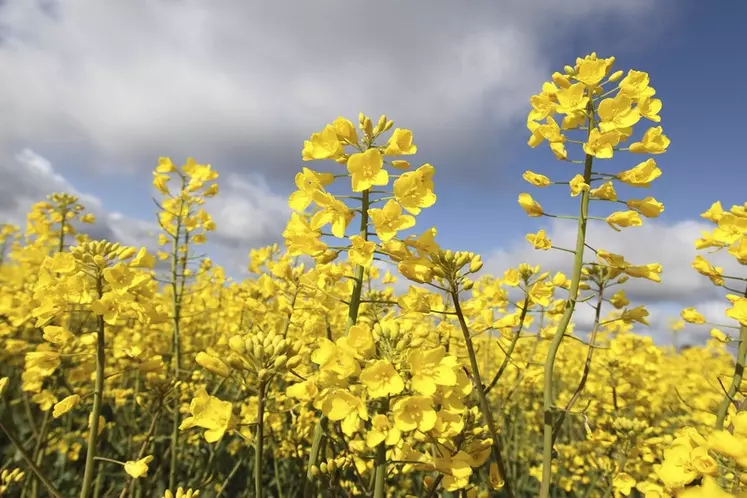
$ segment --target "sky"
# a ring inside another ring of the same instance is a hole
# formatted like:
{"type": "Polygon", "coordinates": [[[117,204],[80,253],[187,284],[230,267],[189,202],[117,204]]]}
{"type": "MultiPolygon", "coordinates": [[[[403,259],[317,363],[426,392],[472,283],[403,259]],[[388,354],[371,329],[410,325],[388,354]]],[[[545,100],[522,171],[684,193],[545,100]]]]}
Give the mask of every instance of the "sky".
{"type": "MultiPolygon", "coordinates": [[[[649,303],[652,316],[651,334],[660,342],[669,340],[666,323],[685,306],[695,306],[716,322],[723,322],[724,301],[712,284],[689,267],[696,253],[691,243],[709,226],[698,216],[718,199],[726,206],[746,202],[747,169],[742,151],[747,100],[744,90],[747,3],[734,0],[715,4],[696,0],[633,0],[622,2],[592,0],[497,0],[406,2],[319,1],[176,0],[0,0],[0,116],[0,221],[22,223],[29,206],[54,190],[76,193],[98,218],[95,234],[127,243],[152,246],[155,217],[150,179],[159,155],[181,163],[189,156],[220,171],[221,194],[208,206],[218,226],[210,246],[218,262],[237,275],[245,269],[249,249],[281,240],[295,173],[305,166],[333,172],[339,164],[301,162],[302,142],[340,115],[355,121],[359,110],[376,119],[384,112],[400,127],[413,130],[418,152],[412,162],[434,164],[437,204],[418,217],[418,230],[436,225],[441,246],[478,252],[486,262],[484,271],[498,274],[524,260],[562,271],[570,266],[567,254],[534,252],[523,236],[544,227],[557,244],[573,239],[573,225],[527,218],[516,202],[519,192],[531,192],[549,213],[574,214],[575,203],[563,186],[537,190],[521,179],[528,169],[562,182],[577,174],[573,166],[556,161],[546,146],[530,149],[525,123],[531,97],[554,72],[593,51],[603,57],[616,56],[616,69],[647,71],[663,105],[661,125],[672,142],[667,154],[655,157],[664,174],[646,193],[620,191],[640,198],[651,194],[666,205],[660,218],[616,234],[604,224],[593,225],[589,238],[599,247],[621,253],[634,264],[663,263],[663,283],[633,282],[629,296],[634,304],[649,303]]],[[[612,173],[634,166],[642,157],[622,153],[602,166],[612,173]]],[[[708,329],[688,327],[685,342],[702,338],[708,329]]],[[[591,313],[580,311],[580,325],[587,323],[591,313]]]]}

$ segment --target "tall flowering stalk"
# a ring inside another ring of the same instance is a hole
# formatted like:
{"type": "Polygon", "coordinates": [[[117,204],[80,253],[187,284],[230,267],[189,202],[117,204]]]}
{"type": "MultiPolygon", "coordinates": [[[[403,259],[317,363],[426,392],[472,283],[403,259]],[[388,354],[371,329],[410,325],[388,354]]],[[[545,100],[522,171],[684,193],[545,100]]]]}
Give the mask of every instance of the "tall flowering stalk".
{"type": "MultiPolygon", "coordinates": [[[[587,235],[587,224],[590,219],[604,220],[613,230],[642,225],[642,217],[657,217],[662,211],[664,206],[651,196],[641,200],[619,201],[612,181],[619,181],[635,187],[646,187],[661,174],[654,160],[648,159],[630,170],[615,174],[593,171],[594,159],[611,159],[616,151],[627,150],[633,153],[661,154],[669,145],[669,140],[658,126],[649,128],[640,140],[625,148],[620,145],[632,137],[634,125],[644,118],[654,122],[660,122],[661,100],[653,98],[655,91],[649,84],[649,74],[632,70],[623,78],[622,70],[610,74],[615,58],[602,59],[593,54],[577,59],[575,67],[566,66],[565,74],[553,73],[552,82],[545,83],[541,93],[531,98],[532,109],[527,122],[531,135],[529,145],[534,148],[546,140],[556,158],[562,161],[583,165],[583,172],[564,182],[552,182],[548,177],[529,171],[523,177],[538,188],[555,183],[568,184],[573,197],[580,196],[578,216],[571,217],[577,221],[575,248],[564,250],[574,255],[565,310],[549,344],[544,373],[544,425],[541,498],[547,498],[550,493],[553,454],[556,426],[554,407],[555,398],[553,390],[555,359],[571,320],[578,301],[587,235]],[[590,216],[590,200],[624,203],[629,210],[614,212],[605,218],[590,216]],[[583,160],[569,160],[566,143],[580,144],[586,156],[583,160]],[[579,130],[586,135],[583,140],[568,139],[567,132],[579,130]],[[560,125],[552,116],[556,114],[564,115],[560,125]],[[605,182],[597,188],[591,189],[593,182],[605,182]]],[[[660,265],[633,266],[618,255],[592,249],[604,264],[631,276],[658,280],[660,265]]],[[[545,213],[541,206],[527,192],[519,195],[519,203],[529,216],[538,217],[570,218],[545,213]]],[[[553,248],[544,231],[531,235],[530,242],[538,249],[553,248]]]]}
{"type": "Polygon", "coordinates": [[[181,394],[178,384],[181,378],[182,355],[181,332],[182,312],[186,281],[192,272],[188,266],[191,258],[190,246],[206,242],[205,232],[215,230],[215,225],[208,213],[199,207],[204,203],[204,198],[216,195],[218,191],[218,185],[212,182],[218,178],[218,173],[208,165],[198,164],[192,157],[180,168],[176,167],[170,158],[162,157],[154,172],[153,186],[166,198],[157,204],[159,208],[158,221],[164,232],[160,242],[170,245],[168,253],[162,253],[161,258],[170,258],[170,271],[167,283],[171,291],[172,348],[171,353],[173,374],[175,383],[171,444],[171,455],[169,475],[169,488],[174,489],[176,485],[176,474],[179,455],[179,437],[181,394]],[[172,194],[167,183],[171,177],[176,177],[179,183],[178,191],[172,194]]]}
{"type": "MultiPolygon", "coordinates": [[[[715,424],[716,430],[723,430],[728,413],[739,409],[741,403],[736,397],[744,378],[744,371],[747,361],[747,284],[747,276],[726,274],[723,268],[714,265],[699,254],[691,265],[697,272],[706,277],[716,286],[724,289],[730,293],[725,296],[731,305],[725,312],[726,317],[735,320],[737,324],[710,324],[717,327],[711,330],[711,337],[723,343],[731,342],[731,338],[719,329],[723,328],[736,330],[738,335],[734,371],[731,381],[724,389],[723,399],[717,410],[715,424]]],[[[724,210],[720,202],[716,202],[700,216],[717,226],[709,233],[704,232],[703,237],[694,242],[697,250],[709,249],[719,251],[726,249],[729,256],[735,259],[738,264],[747,266],[747,205],[734,205],[728,211],[724,210]]],[[[693,308],[687,308],[681,312],[682,320],[694,324],[708,324],[705,317],[693,308]]]]}

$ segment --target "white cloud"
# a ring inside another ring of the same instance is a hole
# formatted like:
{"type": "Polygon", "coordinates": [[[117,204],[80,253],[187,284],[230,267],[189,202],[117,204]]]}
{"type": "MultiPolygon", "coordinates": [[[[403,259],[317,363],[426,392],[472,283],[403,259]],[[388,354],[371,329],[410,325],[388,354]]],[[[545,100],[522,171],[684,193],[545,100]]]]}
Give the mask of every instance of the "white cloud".
{"type": "MultiPolygon", "coordinates": [[[[156,248],[156,239],[159,228],[155,221],[138,219],[119,212],[108,212],[98,197],[79,190],[59,173],[48,159],[29,149],[25,149],[11,156],[14,160],[0,161],[0,177],[8,179],[0,185],[0,222],[25,226],[25,217],[32,205],[54,192],[64,192],[79,196],[80,202],[98,219],[93,226],[82,226],[93,238],[111,240],[134,246],[145,246],[152,250],[156,248]]],[[[274,194],[260,177],[229,174],[221,184],[221,194],[206,202],[206,209],[212,214],[217,226],[216,232],[209,235],[210,244],[218,250],[220,262],[226,265],[229,273],[245,267],[249,250],[279,240],[287,218],[289,209],[285,198],[274,194]]]]}
{"type": "MultiPolygon", "coordinates": [[[[714,323],[729,323],[723,312],[730,305],[723,297],[724,289],[714,286],[709,279],[697,273],[692,267],[692,263],[698,253],[717,266],[723,267],[727,275],[744,275],[744,269],[725,252],[713,254],[695,249],[694,242],[703,232],[713,230],[713,225],[703,220],[688,220],[672,224],[667,224],[654,220],[647,220],[643,226],[629,228],[616,233],[603,223],[591,222],[587,239],[590,246],[622,255],[633,264],[660,263],[663,268],[661,276],[662,282],[656,283],[643,279],[631,279],[623,286],[632,306],[644,304],[651,314],[649,332],[658,339],[666,341],[669,337],[669,320],[678,318],[681,310],[687,307],[694,307],[714,323]]],[[[484,256],[485,264],[483,272],[501,276],[504,271],[523,262],[541,266],[544,270],[570,272],[572,265],[572,255],[557,250],[535,251],[525,239],[505,248],[484,256]]],[[[554,220],[544,227],[554,246],[574,248],[576,235],[574,222],[563,220],[554,220]]],[[[589,306],[579,306],[576,318],[579,329],[588,330],[594,320],[589,306]]],[[[708,327],[688,325],[683,338],[690,340],[702,339],[708,332],[708,327]]],[[[584,260],[588,262],[594,260],[593,253],[587,249],[584,260]]]]}
{"type": "Polygon", "coordinates": [[[427,7],[388,0],[373,5],[365,2],[271,2],[238,0],[216,2],[148,0],[73,0],[52,3],[47,9],[30,0],[8,0],[0,6],[0,70],[6,76],[0,102],[4,123],[0,139],[16,147],[27,144],[52,157],[73,149],[82,155],[81,163],[96,168],[145,168],[158,155],[193,156],[214,162],[236,163],[254,159],[267,177],[296,169],[302,139],[339,114],[354,116],[361,110],[376,115],[387,110],[400,125],[415,129],[424,145],[430,144],[434,155],[467,151],[471,144],[493,141],[499,129],[524,113],[528,96],[560,61],[551,61],[548,49],[553,41],[593,18],[595,22],[608,18],[635,26],[635,20],[649,14],[657,2],[640,0],[624,2],[573,1],[483,0],[458,5],[446,0],[430,1],[427,7]]]}

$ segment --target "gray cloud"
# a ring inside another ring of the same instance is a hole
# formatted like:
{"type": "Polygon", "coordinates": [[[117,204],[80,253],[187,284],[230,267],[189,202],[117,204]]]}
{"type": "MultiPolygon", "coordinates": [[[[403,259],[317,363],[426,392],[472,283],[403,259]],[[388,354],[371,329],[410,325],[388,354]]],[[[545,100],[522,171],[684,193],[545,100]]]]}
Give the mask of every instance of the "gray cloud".
{"type": "MultiPolygon", "coordinates": [[[[285,178],[298,168],[303,140],[339,114],[354,118],[360,110],[375,115],[387,111],[397,124],[414,130],[425,159],[448,164],[493,144],[506,125],[522,121],[529,97],[558,61],[551,61],[552,44],[570,31],[612,18],[630,34],[643,29],[636,21],[651,13],[656,1],[600,2],[592,0],[544,1],[474,1],[457,6],[446,0],[429,1],[427,9],[418,3],[384,2],[300,2],[224,1],[219,2],[136,0],[125,2],[94,0],[37,3],[27,0],[9,0],[0,5],[0,69],[6,76],[0,102],[4,123],[0,140],[14,147],[29,146],[53,159],[73,152],[81,158],[80,167],[147,169],[159,154],[180,159],[189,155],[244,172],[248,165],[269,178],[285,178]]],[[[472,160],[459,167],[484,167],[472,160]]]]}

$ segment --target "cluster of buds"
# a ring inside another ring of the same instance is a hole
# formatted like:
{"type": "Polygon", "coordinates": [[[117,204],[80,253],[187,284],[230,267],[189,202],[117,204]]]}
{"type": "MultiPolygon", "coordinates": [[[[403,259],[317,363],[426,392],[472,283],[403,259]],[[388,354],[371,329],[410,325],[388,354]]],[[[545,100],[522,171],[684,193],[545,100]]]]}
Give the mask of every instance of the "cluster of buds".
{"type": "Polygon", "coordinates": [[[255,334],[246,336],[234,335],[229,340],[229,346],[236,355],[232,355],[229,359],[229,365],[238,370],[245,370],[255,374],[260,382],[267,380],[270,376],[281,371],[290,370],[296,367],[301,363],[302,359],[298,354],[301,348],[301,342],[292,342],[274,331],[264,332],[260,331],[255,334]]]}
{"type": "Polygon", "coordinates": [[[346,455],[328,459],[317,466],[316,465],[312,466],[311,471],[314,476],[334,474],[338,469],[344,469],[352,465],[353,461],[351,455],[346,455]]]}
{"type": "Polygon", "coordinates": [[[121,246],[120,243],[114,243],[104,240],[100,241],[85,241],[81,245],[71,248],[71,254],[75,260],[95,269],[102,269],[108,267],[115,259],[127,259],[133,256],[138,252],[134,247],[121,246]]]}
{"type": "Polygon", "coordinates": [[[613,420],[612,426],[615,432],[622,436],[632,437],[642,433],[649,427],[648,423],[644,420],[636,419],[632,419],[625,417],[621,417],[613,420]]]}
{"type": "Polygon", "coordinates": [[[373,334],[377,347],[383,356],[396,361],[404,359],[410,350],[421,346],[424,342],[424,338],[414,336],[401,330],[399,323],[393,320],[387,320],[373,324],[373,334]]]}
{"type": "Polygon", "coordinates": [[[16,468],[12,470],[5,469],[0,472],[0,495],[5,494],[8,490],[14,483],[18,483],[22,481],[24,477],[24,473],[20,468],[16,468]]]}
{"type": "Polygon", "coordinates": [[[441,280],[449,284],[451,290],[455,291],[472,289],[474,282],[465,275],[476,273],[482,268],[483,264],[481,256],[471,252],[460,251],[454,252],[450,250],[439,250],[438,254],[431,256],[432,263],[434,264],[433,273],[441,280]]]}
{"type": "Polygon", "coordinates": [[[200,494],[200,490],[194,490],[190,488],[185,490],[180,486],[174,494],[171,490],[166,490],[163,498],[197,498],[200,494]]]}

